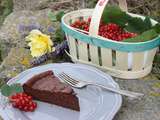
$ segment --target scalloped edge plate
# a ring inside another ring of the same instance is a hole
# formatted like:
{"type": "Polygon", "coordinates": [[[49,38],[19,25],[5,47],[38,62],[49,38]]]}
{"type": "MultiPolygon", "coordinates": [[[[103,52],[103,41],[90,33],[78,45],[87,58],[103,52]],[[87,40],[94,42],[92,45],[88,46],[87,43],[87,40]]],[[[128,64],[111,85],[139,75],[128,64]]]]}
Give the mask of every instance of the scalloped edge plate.
{"type": "MultiPolygon", "coordinates": [[[[88,87],[81,89],[77,89],[73,88],[77,94],[79,98],[80,108],[80,112],[73,111],[71,110],[46,103],[37,101],[38,103],[38,107],[35,112],[31,113],[25,113],[13,108],[9,105],[4,109],[0,108],[0,113],[4,119],[5,120],[43,120],[44,117],[47,120],[100,120],[112,120],[113,118],[120,108],[122,104],[122,97],[121,95],[110,92],[103,90],[100,88],[92,86],[88,86],[88,87]]],[[[13,79],[9,80],[8,84],[16,83],[20,83],[22,84],[30,78],[30,77],[47,70],[53,70],[55,74],[55,75],[63,71],[71,75],[76,79],[77,78],[88,81],[90,81],[101,84],[105,85],[111,85],[112,87],[119,88],[118,84],[112,79],[112,77],[105,73],[93,67],[87,65],[79,64],[65,63],[61,63],[59,64],[49,64],[29,69],[21,73],[13,79]]]]}

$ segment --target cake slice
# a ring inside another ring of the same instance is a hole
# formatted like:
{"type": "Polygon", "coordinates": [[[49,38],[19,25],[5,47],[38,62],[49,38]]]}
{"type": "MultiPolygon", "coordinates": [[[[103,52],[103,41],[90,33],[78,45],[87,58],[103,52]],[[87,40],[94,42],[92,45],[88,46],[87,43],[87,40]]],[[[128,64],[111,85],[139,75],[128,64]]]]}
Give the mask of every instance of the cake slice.
{"type": "Polygon", "coordinates": [[[45,72],[44,72],[34,76],[31,78],[25,83],[23,85],[24,92],[28,94],[29,95],[31,95],[34,99],[53,104],[67,108],[78,111],[80,111],[79,105],[79,101],[78,98],[72,88],[68,85],[64,83],[63,83],[55,76],[54,75],[52,71],[47,71],[45,72]]]}

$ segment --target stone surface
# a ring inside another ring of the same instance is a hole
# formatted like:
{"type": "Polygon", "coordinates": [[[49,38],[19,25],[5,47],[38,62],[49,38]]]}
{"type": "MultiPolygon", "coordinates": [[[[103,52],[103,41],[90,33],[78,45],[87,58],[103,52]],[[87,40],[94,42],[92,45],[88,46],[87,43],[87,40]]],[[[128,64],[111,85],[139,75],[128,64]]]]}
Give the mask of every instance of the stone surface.
{"type": "Polygon", "coordinates": [[[14,11],[27,10],[40,10],[52,7],[54,7],[58,6],[57,9],[60,9],[65,8],[66,5],[69,10],[71,7],[77,9],[75,8],[80,8],[77,6],[82,6],[79,3],[79,1],[82,1],[80,0],[13,0],[14,4],[14,11]]]}
{"type": "Polygon", "coordinates": [[[14,4],[14,11],[27,10],[36,10],[41,8],[43,4],[47,4],[50,0],[13,0],[14,4]]]}
{"type": "Polygon", "coordinates": [[[51,34],[54,32],[54,28],[52,24],[52,23],[48,17],[49,8],[44,10],[38,11],[32,12],[34,11],[30,11],[24,10],[25,11],[14,12],[7,17],[4,22],[2,28],[1,26],[0,35],[0,42],[2,49],[2,56],[3,58],[6,57],[6,56],[10,50],[10,48],[17,46],[22,47],[26,47],[25,36],[33,29],[39,29],[43,32],[47,34],[51,34]]]}
{"type": "Polygon", "coordinates": [[[143,98],[140,100],[132,100],[126,97],[123,97],[123,103],[122,107],[118,113],[115,117],[114,120],[160,120],[160,113],[159,115],[160,109],[160,82],[159,80],[151,79],[152,77],[149,76],[149,79],[144,80],[145,79],[137,80],[118,80],[117,78],[117,81],[121,87],[122,88],[128,90],[134,91],[141,92],[145,94],[144,98],[143,98]]]}
{"type": "Polygon", "coordinates": [[[14,47],[17,45],[14,43],[9,42],[12,41],[12,38],[9,37],[7,33],[1,32],[1,29],[0,31],[0,42],[1,54],[2,60],[7,56],[10,50],[10,48],[14,47]]]}
{"type": "Polygon", "coordinates": [[[11,48],[11,49],[8,55],[3,61],[0,67],[0,78],[4,79],[7,78],[11,78],[15,76],[19,73],[30,67],[30,63],[29,63],[32,58],[30,54],[30,51],[28,49],[15,47],[16,48],[11,48]]]}
{"type": "Polygon", "coordinates": [[[16,12],[11,13],[5,20],[2,27],[1,26],[1,31],[2,33],[6,33],[8,34],[7,38],[8,37],[12,38],[13,41],[9,41],[10,42],[14,43],[16,42],[17,44],[17,41],[15,41],[14,40],[18,38],[19,39],[23,37],[23,35],[29,34],[28,33],[29,31],[33,29],[39,29],[43,31],[44,32],[49,32],[48,30],[51,26],[52,28],[52,23],[48,17],[49,8],[44,10],[38,11],[32,12],[34,11],[27,11],[27,10],[16,12]]]}

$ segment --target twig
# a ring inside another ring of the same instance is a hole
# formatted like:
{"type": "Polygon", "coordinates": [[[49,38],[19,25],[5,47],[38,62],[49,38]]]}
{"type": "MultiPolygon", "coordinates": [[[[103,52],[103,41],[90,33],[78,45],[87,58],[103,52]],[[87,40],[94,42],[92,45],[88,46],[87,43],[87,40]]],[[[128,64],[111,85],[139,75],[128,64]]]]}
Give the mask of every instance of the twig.
{"type": "Polygon", "coordinates": [[[72,3],[72,0],[62,0],[62,1],[49,3],[52,5],[55,4],[55,5],[58,4],[71,3],[72,3]]]}

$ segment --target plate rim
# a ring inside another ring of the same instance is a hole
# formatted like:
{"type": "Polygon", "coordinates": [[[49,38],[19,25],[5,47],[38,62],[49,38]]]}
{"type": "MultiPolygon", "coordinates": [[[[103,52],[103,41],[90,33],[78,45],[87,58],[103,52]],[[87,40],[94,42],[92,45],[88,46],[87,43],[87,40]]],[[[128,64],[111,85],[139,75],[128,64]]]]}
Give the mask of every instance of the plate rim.
{"type": "MultiPolygon", "coordinates": [[[[88,65],[77,63],[79,64],[69,63],[51,63],[49,64],[43,65],[31,68],[24,71],[20,73],[16,76],[8,81],[7,84],[10,84],[16,80],[17,82],[17,79],[19,76],[23,76],[22,75],[32,71],[33,70],[44,67],[45,66],[51,66],[60,65],[74,67],[79,67],[83,69],[86,69],[90,71],[96,72],[96,73],[101,75],[101,77],[105,78],[109,77],[109,79],[112,85],[113,85],[117,88],[119,88],[119,87],[118,83],[115,82],[111,76],[106,73],[105,73],[98,69],[94,67],[88,65]]],[[[120,109],[122,105],[122,96],[118,94],[115,94],[116,98],[116,103],[109,114],[105,114],[104,112],[103,118],[100,120],[112,120],[116,114],[120,109]]]]}

